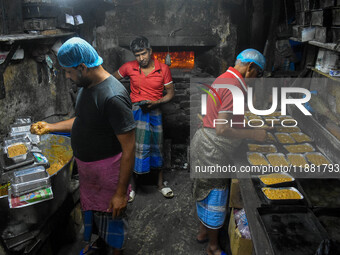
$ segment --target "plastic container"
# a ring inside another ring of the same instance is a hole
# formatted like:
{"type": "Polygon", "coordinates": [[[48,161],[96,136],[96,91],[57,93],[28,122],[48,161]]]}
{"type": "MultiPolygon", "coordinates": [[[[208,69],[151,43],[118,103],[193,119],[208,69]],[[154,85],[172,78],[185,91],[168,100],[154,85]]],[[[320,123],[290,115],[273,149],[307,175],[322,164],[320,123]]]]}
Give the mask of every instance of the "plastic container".
{"type": "Polygon", "coordinates": [[[36,190],[49,187],[50,185],[50,181],[48,173],[46,172],[44,167],[42,166],[38,166],[36,167],[26,168],[26,169],[15,171],[11,180],[11,186],[12,194],[15,196],[19,196],[26,193],[36,190]]]}

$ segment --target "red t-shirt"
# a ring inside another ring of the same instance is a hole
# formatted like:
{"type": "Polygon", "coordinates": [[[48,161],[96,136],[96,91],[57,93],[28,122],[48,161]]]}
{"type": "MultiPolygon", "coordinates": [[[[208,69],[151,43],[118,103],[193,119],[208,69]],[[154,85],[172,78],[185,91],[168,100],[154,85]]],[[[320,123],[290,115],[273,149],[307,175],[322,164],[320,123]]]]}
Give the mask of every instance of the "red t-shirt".
{"type": "Polygon", "coordinates": [[[126,63],[119,68],[118,73],[122,78],[126,77],[130,77],[130,85],[131,91],[130,96],[132,103],[133,103],[145,100],[150,100],[154,101],[158,100],[163,97],[163,93],[164,87],[173,83],[171,73],[169,68],[165,63],[160,63],[157,59],[153,59],[155,67],[153,71],[146,76],[141,70],[139,65],[137,61],[131,61],[126,63]]]}
{"type": "MultiPolygon", "coordinates": [[[[213,123],[214,119],[218,119],[218,113],[222,112],[233,113],[233,98],[232,94],[229,89],[223,88],[215,88],[214,85],[227,83],[231,85],[234,85],[241,89],[245,98],[247,93],[247,86],[243,78],[239,72],[235,69],[233,67],[229,67],[229,69],[215,80],[212,86],[217,92],[221,99],[222,103],[221,105],[217,97],[214,92],[210,88],[210,92],[214,97],[216,101],[217,106],[210,96],[207,97],[207,113],[203,120],[203,126],[209,128],[215,128],[213,123]],[[238,77],[239,79],[235,78],[238,77]]],[[[233,123],[238,122],[243,122],[245,116],[241,115],[235,115],[232,117],[233,123]]],[[[233,124],[232,128],[233,127],[241,128],[244,124],[233,124]]]]}

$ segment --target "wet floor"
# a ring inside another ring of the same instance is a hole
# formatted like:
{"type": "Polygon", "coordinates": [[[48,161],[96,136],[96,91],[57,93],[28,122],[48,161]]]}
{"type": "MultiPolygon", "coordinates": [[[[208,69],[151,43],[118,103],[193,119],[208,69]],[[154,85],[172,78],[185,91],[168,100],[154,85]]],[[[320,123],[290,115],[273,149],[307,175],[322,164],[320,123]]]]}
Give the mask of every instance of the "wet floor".
{"type": "MultiPolygon", "coordinates": [[[[200,255],[206,254],[205,249],[207,244],[199,244],[195,240],[199,225],[191,192],[192,183],[189,172],[185,170],[177,170],[175,171],[165,171],[164,175],[170,186],[174,191],[175,197],[171,199],[164,198],[157,188],[155,176],[146,177],[144,176],[140,182],[139,188],[134,202],[128,205],[127,213],[129,217],[129,232],[124,254],[127,255],[143,255],[147,254],[164,255],[200,255]]],[[[76,242],[66,245],[59,251],[58,255],[70,255],[79,254],[82,247],[81,237],[81,233],[78,233],[76,242]]]]}

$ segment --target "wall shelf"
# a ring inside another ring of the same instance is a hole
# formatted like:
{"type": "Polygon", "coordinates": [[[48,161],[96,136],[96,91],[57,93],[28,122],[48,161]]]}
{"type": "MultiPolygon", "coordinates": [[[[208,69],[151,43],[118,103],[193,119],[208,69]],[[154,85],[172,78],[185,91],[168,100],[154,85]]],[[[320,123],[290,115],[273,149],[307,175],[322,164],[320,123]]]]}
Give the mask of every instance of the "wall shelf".
{"type": "Polygon", "coordinates": [[[340,47],[338,44],[338,48],[336,43],[323,43],[315,41],[311,40],[313,41],[308,41],[309,44],[315,46],[319,47],[333,51],[339,52],[340,54],[340,47]]]}
{"type": "Polygon", "coordinates": [[[42,35],[24,34],[16,34],[4,35],[0,35],[0,42],[8,42],[11,44],[15,42],[16,41],[37,40],[35,39],[47,39],[51,38],[64,37],[74,35],[74,32],[62,32],[64,33],[59,33],[46,35],[42,35]]]}
{"type": "Polygon", "coordinates": [[[326,77],[335,81],[340,82],[340,78],[339,77],[335,77],[320,71],[313,67],[306,67],[311,70],[312,70],[312,71],[320,74],[326,77]]]}

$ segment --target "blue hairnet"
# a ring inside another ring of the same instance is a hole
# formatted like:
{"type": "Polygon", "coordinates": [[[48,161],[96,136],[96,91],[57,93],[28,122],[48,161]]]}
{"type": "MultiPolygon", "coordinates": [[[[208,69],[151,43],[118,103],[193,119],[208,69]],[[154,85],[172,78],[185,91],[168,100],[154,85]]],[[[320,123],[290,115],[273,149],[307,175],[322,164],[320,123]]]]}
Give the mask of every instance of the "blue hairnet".
{"type": "Polygon", "coordinates": [[[266,63],[265,57],[258,51],[254,49],[246,49],[239,54],[236,59],[239,60],[244,63],[251,62],[255,62],[253,63],[257,64],[263,71],[266,63]]]}
{"type": "Polygon", "coordinates": [[[102,64],[103,60],[96,51],[89,43],[82,39],[78,37],[73,37],[65,42],[60,48],[57,55],[60,65],[64,67],[75,67],[82,63],[83,63],[89,68],[98,66],[102,64]]]}

